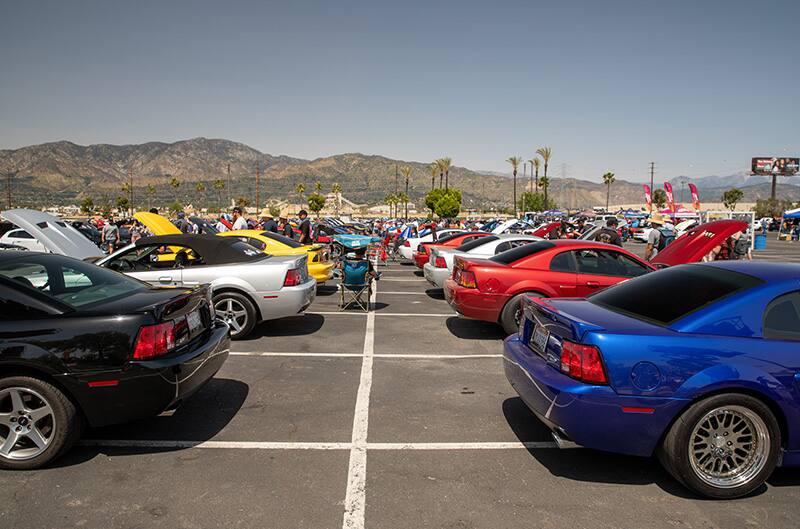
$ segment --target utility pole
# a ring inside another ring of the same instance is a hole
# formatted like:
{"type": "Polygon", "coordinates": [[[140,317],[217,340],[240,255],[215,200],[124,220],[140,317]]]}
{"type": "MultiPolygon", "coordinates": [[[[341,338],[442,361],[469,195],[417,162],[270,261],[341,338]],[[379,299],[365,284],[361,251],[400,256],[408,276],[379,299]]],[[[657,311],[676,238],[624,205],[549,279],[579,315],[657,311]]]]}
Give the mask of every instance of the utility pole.
{"type": "Polygon", "coordinates": [[[654,188],[654,162],[650,162],[650,190],[651,196],[650,211],[652,214],[653,208],[653,204],[652,197],[654,193],[655,189],[654,188]]]}
{"type": "Polygon", "coordinates": [[[227,166],[227,176],[228,198],[228,202],[230,203],[232,198],[231,179],[230,163],[228,163],[227,166]]]}
{"type": "Polygon", "coordinates": [[[132,218],[134,209],[133,202],[133,189],[132,170],[130,167],[128,170],[129,202],[130,215],[132,218]]]}
{"type": "Polygon", "coordinates": [[[255,196],[257,215],[259,210],[260,200],[260,163],[258,160],[256,163],[256,183],[255,196]]]}
{"type": "Polygon", "coordinates": [[[7,209],[12,209],[12,178],[18,174],[18,171],[14,171],[12,172],[10,171],[6,173],[7,181],[7,209]]]}
{"type": "Polygon", "coordinates": [[[524,162],[523,165],[523,190],[524,188],[524,183],[527,179],[527,162],[524,162]]]}
{"type": "Polygon", "coordinates": [[[398,182],[398,165],[396,162],[395,167],[395,195],[397,195],[399,191],[398,182]]]}

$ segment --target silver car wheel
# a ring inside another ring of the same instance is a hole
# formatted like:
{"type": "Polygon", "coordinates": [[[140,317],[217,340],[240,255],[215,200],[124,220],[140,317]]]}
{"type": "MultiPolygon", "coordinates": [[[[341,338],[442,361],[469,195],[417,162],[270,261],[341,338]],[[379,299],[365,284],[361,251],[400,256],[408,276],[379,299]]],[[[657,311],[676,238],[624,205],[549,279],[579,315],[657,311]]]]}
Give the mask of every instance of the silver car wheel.
{"type": "Polygon", "coordinates": [[[239,333],[246,326],[248,314],[245,308],[238,300],[231,298],[222,298],[215,303],[215,309],[217,316],[222,318],[225,322],[229,324],[234,334],[239,333]]]}
{"type": "Polygon", "coordinates": [[[37,457],[47,449],[56,431],[55,417],[51,406],[44,397],[30,389],[22,387],[10,387],[0,391],[0,456],[12,460],[25,460],[37,457]]]}
{"type": "Polygon", "coordinates": [[[689,439],[689,459],[692,469],[699,478],[711,486],[719,488],[734,488],[747,483],[759,474],[769,459],[770,445],[768,429],[762,418],[750,409],[740,406],[724,406],[710,411],[697,422],[689,439]]]}

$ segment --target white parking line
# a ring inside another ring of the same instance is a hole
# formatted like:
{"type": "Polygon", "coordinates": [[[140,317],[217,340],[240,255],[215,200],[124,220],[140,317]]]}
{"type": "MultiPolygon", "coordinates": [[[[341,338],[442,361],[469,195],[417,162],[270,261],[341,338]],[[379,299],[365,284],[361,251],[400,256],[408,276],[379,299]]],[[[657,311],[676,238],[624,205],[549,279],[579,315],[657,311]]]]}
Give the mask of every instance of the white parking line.
{"type": "Polygon", "coordinates": [[[274,357],[351,357],[361,357],[364,355],[360,353],[321,353],[299,352],[246,352],[234,352],[228,353],[232,356],[251,356],[274,357]]]}
{"type": "Polygon", "coordinates": [[[381,292],[382,295],[427,295],[427,293],[425,292],[411,292],[391,291],[387,291],[385,292],[381,292]]]}
{"type": "Polygon", "coordinates": [[[441,354],[405,354],[402,353],[398,354],[375,354],[374,357],[379,358],[394,358],[417,359],[465,359],[482,358],[480,359],[489,358],[502,358],[502,354],[484,354],[462,355],[457,354],[453,355],[441,354]]]}
{"type": "MultiPolygon", "coordinates": [[[[323,353],[301,352],[254,352],[242,351],[228,353],[232,356],[263,357],[330,357],[334,358],[341,357],[349,358],[354,357],[363,357],[363,353],[323,353]]],[[[415,354],[399,353],[395,354],[387,353],[380,353],[371,355],[375,358],[395,358],[418,359],[462,359],[485,358],[502,358],[502,354],[415,354]]]]}
{"type": "Polygon", "coordinates": [[[458,315],[454,312],[452,313],[403,313],[381,312],[376,312],[376,316],[384,316],[407,317],[415,316],[430,317],[453,317],[458,315]]]}
{"type": "Polygon", "coordinates": [[[356,402],[353,422],[352,441],[348,470],[348,475],[343,518],[343,529],[364,529],[365,516],[367,449],[368,420],[369,416],[369,404],[372,381],[374,342],[375,314],[374,309],[377,293],[377,284],[370,297],[370,309],[367,316],[361,373],[356,402]]]}
{"type": "Polygon", "coordinates": [[[368,443],[368,450],[498,450],[521,449],[542,449],[559,448],[555,442],[475,442],[457,443],[453,442],[449,443],[368,443]]]}
{"type": "MultiPolygon", "coordinates": [[[[355,444],[346,442],[268,442],[246,441],[215,441],[171,440],[130,440],[108,439],[84,439],[79,442],[79,446],[90,447],[117,448],[204,449],[256,450],[353,450],[355,444]]],[[[437,443],[433,442],[419,443],[410,442],[408,443],[367,443],[363,445],[364,450],[398,451],[431,450],[506,450],[529,449],[548,449],[559,448],[555,442],[449,442],[437,443]]]]}
{"type": "Polygon", "coordinates": [[[395,278],[381,278],[380,281],[383,282],[426,282],[427,280],[423,278],[405,278],[401,279],[395,278]]]}

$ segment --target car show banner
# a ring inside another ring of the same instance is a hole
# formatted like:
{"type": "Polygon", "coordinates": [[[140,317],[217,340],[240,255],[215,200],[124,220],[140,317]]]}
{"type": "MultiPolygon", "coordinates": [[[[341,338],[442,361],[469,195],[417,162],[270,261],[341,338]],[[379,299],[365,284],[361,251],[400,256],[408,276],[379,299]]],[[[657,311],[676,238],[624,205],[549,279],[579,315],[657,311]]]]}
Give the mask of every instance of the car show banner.
{"type": "Polygon", "coordinates": [[[672,185],[668,182],[664,182],[664,188],[666,192],[667,200],[667,206],[673,214],[675,211],[675,205],[672,185]]]}
{"type": "Polygon", "coordinates": [[[695,211],[699,211],[701,206],[698,191],[696,185],[693,183],[689,183],[688,186],[690,190],[692,198],[692,204],[695,211]]]}

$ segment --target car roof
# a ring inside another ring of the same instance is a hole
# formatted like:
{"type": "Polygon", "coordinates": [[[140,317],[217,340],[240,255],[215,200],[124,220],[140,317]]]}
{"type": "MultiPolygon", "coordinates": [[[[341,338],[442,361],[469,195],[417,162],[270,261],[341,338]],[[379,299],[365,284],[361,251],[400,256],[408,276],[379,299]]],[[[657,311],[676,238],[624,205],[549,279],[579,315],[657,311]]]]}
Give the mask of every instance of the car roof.
{"type": "Polygon", "coordinates": [[[169,246],[185,246],[199,252],[207,265],[235,263],[263,258],[265,254],[258,249],[250,247],[256,252],[252,255],[247,255],[240,250],[232,247],[236,245],[246,244],[235,238],[212,235],[176,234],[140,238],[133,244],[137,247],[150,246],[155,244],[169,246]]]}
{"type": "MultiPolygon", "coordinates": [[[[768,282],[773,282],[797,280],[800,276],[800,264],[790,263],[782,263],[755,261],[737,260],[739,261],[716,261],[704,263],[697,263],[698,265],[715,267],[738,272],[753,276],[768,282]]],[[[800,281],[797,286],[800,287],[800,281]]]]}

